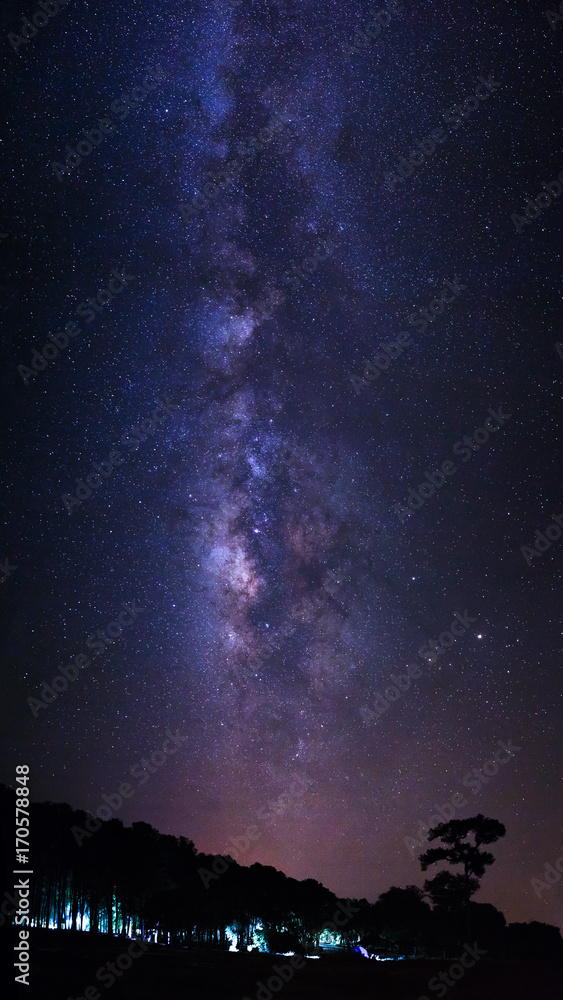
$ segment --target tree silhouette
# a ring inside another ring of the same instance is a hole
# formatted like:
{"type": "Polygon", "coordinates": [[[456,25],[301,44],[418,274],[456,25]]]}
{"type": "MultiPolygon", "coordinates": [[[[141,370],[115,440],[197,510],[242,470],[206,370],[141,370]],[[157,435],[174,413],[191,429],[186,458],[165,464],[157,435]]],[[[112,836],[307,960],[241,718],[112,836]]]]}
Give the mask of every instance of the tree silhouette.
{"type": "Polygon", "coordinates": [[[440,839],[443,846],[430,848],[419,857],[422,871],[426,871],[429,866],[441,861],[446,861],[452,865],[463,865],[463,874],[443,871],[424,883],[424,889],[435,905],[447,910],[455,910],[465,906],[467,935],[471,936],[470,900],[480,886],[479,880],[484,874],[487,867],[494,863],[494,856],[489,852],[480,850],[481,845],[494,843],[507,832],[504,825],[498,821],[479,815],[465,819],[456,819],[440,824],[428,831],[428,841],[440,839]],[[466,838],[473,834],[473,843],[466,838]]]}
{"type": "Polygon", "coordinates": [[[426,937],[431,915],[430,907],[423,899],[423,891],[416,886],[410,885],[404,888],[393,887],[381,894],[372,909],[375,926],[382,938],[408,953],[412,954],[421,949],[426,937]]]}
{"type": "MultiPolygon", "coordinates": [[[[49,929],[80,947],[77,939],[84,931],[99,942],[101,936],[138,938],[161,945],[226,949],[235,934],[239,950],[257,943],[273,951],[317,952],[324,929],[332,927],[341,947],[353,949],[361,942],[364,951],[416,957],[457,954],[463,916],[473,916],[480,943],[490,950],[516,950],[523,933],[529,949],[537,939],[526,929],[505,934],[505,919],[494,907],[469,902],[493,856],[480,848],[504,835],[504,825],[481,816],[441,824],[429,832],[429,840],[440,839],[441,847],[432,847],[420,858],[423,870],[440,860],[463,866],[463,874],[442,870],[421,889],[392,887],[373,904],[365,900],[341,900],[315,879],[296,880],[270,866],[255,863],[247,867],[230,858],[197,852],[191,839],[161,833],[145,822],[134,822],[128,828],[116,817],[101,821],[64,803],[30,802],[30,846],[34,875],[29,901],[30,926],[41,933],[49,929]],[[433,910],[423,898],[424,893],[433,900],[433,910]],[[348,913],[347,904],[354,904],[342,923],[340,913],[348,913]]],[[[0,835],[13,838],[15,791],[0,784],[0,835]]],[[[549,952],[563,947],[557,928],[540,929],[549,952]]],[[[1,904],[0,927],[15,910],[16,900],[12,895],[1,904]]]]}

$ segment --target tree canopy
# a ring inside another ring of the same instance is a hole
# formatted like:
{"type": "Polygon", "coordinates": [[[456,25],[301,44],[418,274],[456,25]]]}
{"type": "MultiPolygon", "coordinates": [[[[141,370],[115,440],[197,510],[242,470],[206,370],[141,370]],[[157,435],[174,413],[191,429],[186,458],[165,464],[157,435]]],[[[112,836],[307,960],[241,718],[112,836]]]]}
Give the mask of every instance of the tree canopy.
{"type": "Polygon", "coordinates": [[[464,819],[454,819],[440,824],[428,831],[428,841],[439,839],[443,846],[430,848],[420,856],[421,869],[425,872],[429,866],[444,861],[452,865],[463,865],[463,873],[455,873],[445,870],[439,872],[431,879],[425,880],[424,889],[435,905],[446,910],[456,910],[464,906],[466,911],[468,931],[470,927],[470,900],[480,887],[479,879],[483,876],[487,867],[494,863],[494,856],[490,852],[481,850],[482,845],[492,844],[507,833],[504,825],[498,821],[480,814],[464,819]]]}

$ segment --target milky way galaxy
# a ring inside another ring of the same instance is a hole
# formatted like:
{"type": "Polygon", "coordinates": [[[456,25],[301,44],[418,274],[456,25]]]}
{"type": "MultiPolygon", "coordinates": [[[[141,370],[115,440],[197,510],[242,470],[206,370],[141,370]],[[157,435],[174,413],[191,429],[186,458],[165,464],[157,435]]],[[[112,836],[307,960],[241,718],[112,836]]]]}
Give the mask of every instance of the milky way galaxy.
{"type": "Polygon", "coordinates": [[[92,810],[129,775],[131,766],[160,747],[169,726],[188,736],[182,748],[118,813],[125,824],[144,819],[163,832],[189,836],[200,851],[221,852],[299,779],[307,782],[240,860],[274,865],[295,878],[317,878],[339,895],[374,898],[392,885],[423,884],[420,865],[404,844],[451,795],[466,788],[465,816],[481,812],[505,823],[508,832],[478,898],[501,907],[508,918],[563,923],[562,896],[538,900],[529,879],[559,852],[561,577],[563,541],[526,561],[521,552],[563,507],[558,432],[563,366],[555,345],[561,337],[561,205],[546,204],[517,228],[510,219],[563,168],[563,146],[553,118],[560,99],[563,26],[552,30],[542,10],[520,12],[508,5],[390,4],[371,33],[364,29],[377,12],[358,0],[110,4],[70,3],[32,38],[13,47],[7,35],[21,28],[22,7],[11,1],[3,13],[8,129],[3,143],[5,178],[2,374],[4,484],[0,557],[17,567],[2,582],[2,776],[9,785],[16,762],[31,765],[33,796],[92,810]],[[462,778],[489,758],[500,738],[523,747],[513,762],[473,794],[462,778]],[[87,642],[134,600],[144,610],[97,654],[87,642]],[[33,707],[64,665],[86,650],[92,662],[51,699],[33,707]],[[456,614],[475,620],[450,643],[444,639],[456,614]],[[507,416],[499,430],[477,431],[499,407],[507,416]],[[120,291],[109,291],[112,271],[130,276],[120,291]],[[163,399],[170,410],[160,422],[150,416],[163,399]],[[418,652],[430,641],[442,643],[439,656],[418,652]],[[451,459],[456,474],[438,472],[451,459]]]}

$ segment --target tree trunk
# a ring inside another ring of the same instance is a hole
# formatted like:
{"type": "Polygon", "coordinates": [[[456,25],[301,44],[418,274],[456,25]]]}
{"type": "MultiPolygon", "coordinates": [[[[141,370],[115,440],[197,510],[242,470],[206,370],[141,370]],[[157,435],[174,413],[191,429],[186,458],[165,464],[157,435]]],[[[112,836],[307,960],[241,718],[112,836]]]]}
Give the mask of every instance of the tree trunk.
{"type": "MultiPolygon", "coordinates": [[[[471,922],[470,905],[471,897],[469,884],[468,884],[466,896],[465,913],[466,935],[466,943],[471,944],[471,922]]],[[[464,867],[465,871],[465,875],[467,882],[469,879],[468,864],[466,861],[464,867]]]]}

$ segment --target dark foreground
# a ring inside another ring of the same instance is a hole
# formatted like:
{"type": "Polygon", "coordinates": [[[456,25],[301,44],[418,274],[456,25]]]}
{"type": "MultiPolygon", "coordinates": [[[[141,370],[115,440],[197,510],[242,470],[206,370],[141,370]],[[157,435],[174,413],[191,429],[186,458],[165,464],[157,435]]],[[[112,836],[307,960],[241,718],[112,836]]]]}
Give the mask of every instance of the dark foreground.
{"type": "Polygon", "coordinates": [[[107,996],[114,1000],[216,1000],[266,1000],[279,996],[286,1000],[415,1000],[447,996],[449,1000],[560,1000],[563,996],[563,963],[520,961],[492,961],[482,958],[449,988],[437,981],[429,990],[429,980],[443,971],[447,974],[451,960],[380,962],[338,953],[327,954],[318,960],[309,960],[278,990],[278,980],[273,981],[275,993],[258,985],[276,974],[274,966],[283,966],[286,978],[291,968],[287,957],[255,953],[243,954],[204,950],[181,950],[152,945],[138,957],[121,959],[121,965],[132,965],[116,977],[107,964],[126,954],[131,943],[100,935],[97,941],[88,935],[53,932],[31,933],[31,987],[20,987],[17,994],[33,1000],[96,1000],[107,996]],[[95,974],[102,968],[101,981],[95,974]]]}

